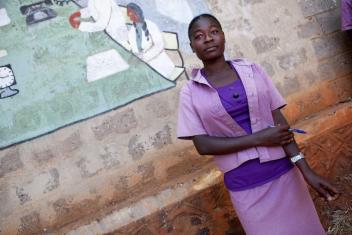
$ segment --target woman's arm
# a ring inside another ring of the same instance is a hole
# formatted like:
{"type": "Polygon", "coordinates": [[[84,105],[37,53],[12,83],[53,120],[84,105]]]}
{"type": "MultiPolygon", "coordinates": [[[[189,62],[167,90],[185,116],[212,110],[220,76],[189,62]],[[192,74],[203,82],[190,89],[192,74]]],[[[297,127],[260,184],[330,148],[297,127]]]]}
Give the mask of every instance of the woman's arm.
{"type": "Polygon", "coordinates": [[[217,155],[228,154],[243,150],[251,147],[260,146],[277,146],[286,144],[292,141],[293,134],[288,131],[288,125],[282,125],[275,127],[271,128],[267,128],[253,134],[239,137],[216,137],[205,135],[197,135],[192,138],[194,144],[199,154],[204,155],[217,155]]]}
{"type": "MultiPolygon", "coordinates": [[[[299,160],[295,163],[303,175],[305,179],[320,195],[324,196],[327,200],[331,200],[335,199],[338,195],[338,191],[327,181],[315,173],[309,166],[304,158],[299,160]]],[[[294,140],[289,143],[283,145],[283,149],[288,157],[292,157],[298,155],[300,151],[298,145],[294,140]]],[[[279,109],[275,109],[272,113],[275,125],[289,125],[286,119],[279,109]]]]}

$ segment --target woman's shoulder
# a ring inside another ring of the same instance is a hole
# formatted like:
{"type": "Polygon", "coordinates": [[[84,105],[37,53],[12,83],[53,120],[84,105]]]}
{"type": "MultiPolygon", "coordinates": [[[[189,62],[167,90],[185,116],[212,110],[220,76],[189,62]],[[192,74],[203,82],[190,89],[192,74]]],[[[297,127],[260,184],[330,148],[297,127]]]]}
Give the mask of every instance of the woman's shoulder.
{"type": "Polygon", "coordinates": [[[232,59],[231,62],[239,65],[250,65],[248,66],[253,65],[256,64],[251,60],[247,58],[234,58],[236,59],[232,59]]]}
{"type": "Polygon", "coordinates": [[[192,88],[194,85],[194,81],[190,79],[186,81],[182,86],[180,91],[182,92],[180,93],[191,93],[192,89],[192,88]]]}

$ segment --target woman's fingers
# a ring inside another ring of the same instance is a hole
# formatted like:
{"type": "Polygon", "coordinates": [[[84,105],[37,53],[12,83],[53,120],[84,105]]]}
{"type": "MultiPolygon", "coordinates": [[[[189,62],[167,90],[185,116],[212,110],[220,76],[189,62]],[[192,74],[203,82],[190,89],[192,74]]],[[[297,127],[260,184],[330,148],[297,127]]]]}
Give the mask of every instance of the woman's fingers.
{"type": "Polygon", "coordinates": [[[338,198],[339,194],[336,188],[331,185],[331,184],[324,180],[323,180],[316,189],[321,195],[325,197],[326,200],[331,201],[336,200],[338,198]]]}
{"type": "Polygon", "coordinates": [[[291,133],[285,133],[281,138],[281,145],[285,145],[290,143],[294,141],[294,135],[291,133]]]}
{"type": "Polygon", "coordinates": [[[325,190],[320,184],[316,187],[316,191],[327,200],[329,201],[333,200],[333,197],[329,194],[327,190],[325,190]]]}
{"type": "Polygon", "coordinates": [[[321,182],[323,188],[327,191],[328,191],[329,195],[330,195],[330,199],[327,200],[334,200],[338,198],[339,194],[338,190],[332,185],[328,182],[324,180],[322,183],[321,182]]]}

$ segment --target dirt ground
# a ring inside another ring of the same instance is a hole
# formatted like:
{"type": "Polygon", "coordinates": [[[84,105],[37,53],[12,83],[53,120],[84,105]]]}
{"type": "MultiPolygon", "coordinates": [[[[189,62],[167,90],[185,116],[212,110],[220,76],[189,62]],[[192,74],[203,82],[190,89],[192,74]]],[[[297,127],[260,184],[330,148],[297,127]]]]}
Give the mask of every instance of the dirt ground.
{"type": "Polygon", "coordinates": [[[328,235],[352,235],[352,164],[351,160],[352,154],[339,159],[342,159],[337,162],[333,171],[329,174],[335,177],[328,177],[331,181],[339,190],[341,194],[337,200],[331,202],[327,202],[321,198],[314,192],[311,191],[315,203],[324,227],[327,228],[328,235]]]}

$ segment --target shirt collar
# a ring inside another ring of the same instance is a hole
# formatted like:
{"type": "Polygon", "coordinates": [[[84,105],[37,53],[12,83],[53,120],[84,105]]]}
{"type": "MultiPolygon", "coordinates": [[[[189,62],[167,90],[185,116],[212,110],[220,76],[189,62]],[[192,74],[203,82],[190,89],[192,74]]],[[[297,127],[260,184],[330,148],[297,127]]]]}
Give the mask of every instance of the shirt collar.
{"type": "MultiPolygon", "coordinates": [[[[191,80],[196,82],[201,83],[206,85],[211,86],[205,77],[202,75],[201,70],[202,69],[197,68],[195,69],[193,69],[191,73],[191,80]]],[[[251,62],[244,59],[235,59],[230,61],[232,65],[237,67],[238,66],[249,66],[253,64],[251,62]]]]}

